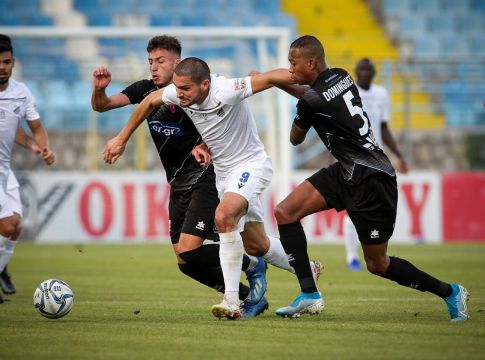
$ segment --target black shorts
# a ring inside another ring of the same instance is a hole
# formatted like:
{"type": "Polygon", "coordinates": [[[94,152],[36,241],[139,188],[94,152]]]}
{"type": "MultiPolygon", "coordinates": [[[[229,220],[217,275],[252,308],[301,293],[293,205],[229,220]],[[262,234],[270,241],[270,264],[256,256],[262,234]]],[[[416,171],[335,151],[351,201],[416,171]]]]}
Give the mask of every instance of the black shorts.
{"type": "Polygon", "coordinates": [[[338,162],[327,168],[322,169],[307,179],[325,198],[329,208],[334,208],[338,211],[346,210],[356,229],[360,240],[364,244],[379,244],[388,241],[393,234],[396,216],[398,194],[397,189],[396,176],[392,176],[380,171],[357,165],[354,170],[354,176],[358,181],[344,179],[342,169],[338,162]]]}
{"type": "Polygon", "coordinates": [[[214,224],[214,218],[215,210],[219,203],[218,194],[215,184],[215,176],[213,172],[205,172],[191,188],[187,190],[175,190],[171,189],[169,205],[170,231],[171,243],[175,244],[179,242],[180,234],[184,233],[215,241],[219,241],[219,237],[214,224]]]}

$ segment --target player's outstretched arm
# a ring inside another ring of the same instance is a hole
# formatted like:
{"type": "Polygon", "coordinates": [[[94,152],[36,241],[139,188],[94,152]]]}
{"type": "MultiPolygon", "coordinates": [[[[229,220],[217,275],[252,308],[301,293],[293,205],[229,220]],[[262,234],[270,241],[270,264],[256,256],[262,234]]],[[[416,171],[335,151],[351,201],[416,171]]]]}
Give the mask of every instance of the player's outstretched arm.
{"type": "Polygon", "coordinates": [[[105,146],[103,152],[104,161],[110,164],[115,163],[125,150],[126,144],[133,133],[138,127],[150,114],[150,113],[163,104],[162,98],[163,88],[153,92],[144,99],[135,109],[129,119],[118,135],[108,141],[105,146]]]}
{"type": "Polygon", "coordinates": [[[92,109],[99,112],[103,112],[108,111],[112,109],[122,107],[130,104],[130,100],[126,95],[122,93],[118,93],[108,97],[106,93],[106,89],[111,81],[111,74],[109,70],[105,67],[102,66],[94,70],[93,75],[93,89],[91,97],[91,103],[92,109]]]}
{"type": "MultiPolygon", "coordinates": [[[[287,85],[289,84],[282,84],[280,85],[275,85],[275,86],[293,96],[297,98],[299,98],[304,94],[307,89],[307,87],[301,85],[295,84],[287,85]]],[[[251,71],[248,76],[254,76],[262,73],[256,71],[251,71]]]]}
{"type": "Polygon", "coordinates": [[[295,82],[291,77],[291,73],[286,69],[276,69],[267,72],[256,74],[251,77],[251,82],[253,94],[260,92],[275,86],[281,87],[282,86],[290,86],[295,84],[295,82]]]}

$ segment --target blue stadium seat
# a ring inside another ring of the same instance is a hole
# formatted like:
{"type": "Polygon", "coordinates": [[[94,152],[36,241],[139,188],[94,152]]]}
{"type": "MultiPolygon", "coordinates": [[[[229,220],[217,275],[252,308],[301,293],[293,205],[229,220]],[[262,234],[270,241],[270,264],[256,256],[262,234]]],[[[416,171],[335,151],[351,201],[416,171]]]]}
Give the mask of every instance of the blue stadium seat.
{"type": "Polygon", "coordinates": [[[179,13],[167,12],[168,13],[164,13],[166,12],[158,14],[154,15],[154,14],[150,15],[150,25],[153,26],[180,26],[181,22],[181,17],[179,13]]]}
{"type": "Polygon", "coordinates": [[[95,12],[89,12],[84,15],[86,15],[87,25],[90,26],[109,26],[113,25],[112,13],[99,9],[95,12]]]}
{"type": "Polygon", "coordinates": [[[485,13],[485,2],[482,0],[471,0],[470,8],[471,6],[472,11],[479,11],[483,13],[485,13]]]}
{"type": "Polygon", "coordinates": [[[411,39],[422,36],[423,33],[426,33],[427,27],[426,29],[426,24],[425,19],[423,16],[415,14],[407,14],[409,15],[404,15],[400,17],[399,22],[399,28],[400,34],[406,38],[411,39]]]}
{"type": "Polygon", "coordinates": [[[442,48],[442,44],[438,36],[427,36],[425,37],[418,37],[415,41],[414,46],[415,44],[415,58],[419,60],[439,60],[443,53],[442,48]]]}
{"type": "Polygon", "coordinates": [[[266,0],[262,1],[255,1],[253,2],[255,10],[261,13],[271,15],[277,14],[281,12],[281,7],[280,0],[266,0]]]}
{"type": "Polygon", "coordinates": [[[468,12],[470,13],[456,15],[456,20],[457,30],[461,33],[466,34],[485,33],[485,13],[477,12],[468,12]]]}
{"type": "Polygon", "coordinates": [[[449,35],[442,38],[443,46],[443,54],[446,60],[467,59],[470,55],[470,51],[469,42],[464,39],[463,36],[457,35],[449,35]]]}
{"type": "MultiPolygon", "coordinates": [[[[441,0],[443,10],[457,14],[460,13],[469,13],[470,11],[470,4],[469,0],[441,0]]],[[[483,3],[483,0],[479,0],[482,1],[483,3]]]]}
{"type": "Polygon", "coordinates": [[[403,0],[399,1],[391,0],[383,0],[382,3],[382,7],[383,11],[386,16],[401,16],[406,15],[410,12],[411,2],[410,0],[403,0]]]}
{"type": "Polygon", "coordinates": [[[473,55],[478,56],[478,57],[483,59],[485,56],[485,39],[482,32],[482,34],[478,34],[472,35],[469,38],[470,50],[473,55]]]}
{"type": "Polygon", "coordinates": [[[439,14],[430,15],[427,22],[427,26],[430,31],[434,33],[442,35],[447,34],[454,34],[456,31],[456,15],[449,13],[437,13],[439,14]]]}
{"type": "MultiPolygon", "coordinates": [[[[411,0],[410,8],[411,8],[413,12],[417,12],[429,14],[438,13],[441,9],[441,5],[440,0],[424,0],[426,1],[418,0],[411,0]]],[[[395,1],[398,2],[400,1],[395,1]]]]}

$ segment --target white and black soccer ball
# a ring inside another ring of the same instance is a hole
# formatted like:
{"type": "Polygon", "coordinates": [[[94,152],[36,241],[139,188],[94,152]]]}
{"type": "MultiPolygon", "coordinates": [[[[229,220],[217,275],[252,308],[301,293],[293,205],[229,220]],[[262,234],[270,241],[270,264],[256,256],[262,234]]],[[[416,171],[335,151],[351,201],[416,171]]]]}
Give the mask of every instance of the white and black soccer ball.
{"type": "Polygon", "coordinates": [[[69,313],[73,306],[74,295],[70,286],[64,281],[57,279],[49,279],[40,283],[36,289],[33,297],[34,305],[42,316],[53,319],[62,317],[69,313]]]}

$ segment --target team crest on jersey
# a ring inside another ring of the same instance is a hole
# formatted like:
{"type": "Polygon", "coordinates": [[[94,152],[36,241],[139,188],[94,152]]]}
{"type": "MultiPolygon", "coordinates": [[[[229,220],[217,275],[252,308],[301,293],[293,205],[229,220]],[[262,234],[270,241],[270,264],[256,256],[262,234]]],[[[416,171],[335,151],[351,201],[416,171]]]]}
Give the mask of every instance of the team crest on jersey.
{"type": "Polygon", "coordinates": [[[176,110],[177,106],[174,104],[170,104],[169,107],[170,111],[172,114],[176,112],[176,110]]]}
{"type": "Polygon", "coordinates": [[[237,78],[239,79],[234,79],[234,89],[237,90],[242,90],[246,89],[247,85],[245,80],[243,79],[237,78]]]}
{"type": "Polygon", "coordinates": [[[5,113],[5,111],[4,110],[0,110],[0,119],[5,119],[6,118],[5,113]]]}
{"type": "Polygon", "coordinates": [[[217,112],[217,116],[222,117],[226,114],[225,113],[223,109],[222,108],[217,112]]]}
{"type": "Polygon", "coordinates": [[[21,109],[21,105],[17,103],[14,103],[13,106],[13,112],[18,115],[19,114],[21,109]]]}

